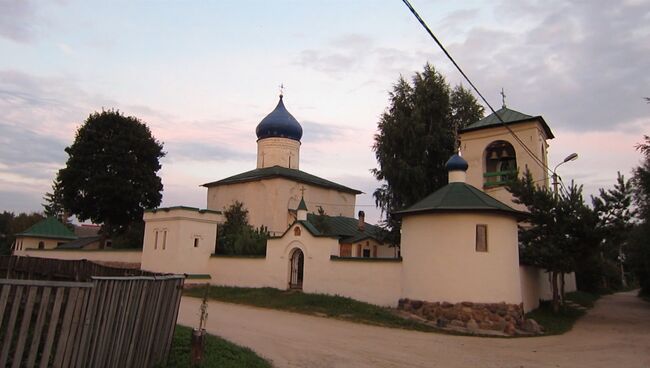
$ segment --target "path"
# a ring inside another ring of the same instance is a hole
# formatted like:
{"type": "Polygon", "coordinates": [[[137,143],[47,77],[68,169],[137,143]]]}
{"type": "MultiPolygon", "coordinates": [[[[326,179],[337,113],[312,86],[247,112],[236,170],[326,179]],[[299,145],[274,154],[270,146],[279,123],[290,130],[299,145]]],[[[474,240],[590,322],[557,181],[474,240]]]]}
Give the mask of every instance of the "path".
{"type": "MultiPolygon", "coordinates": [[[[650,367],[650,304],[639,299],[632,293],[620,293],[601,298],[593,309],[574,326],[573,330],[561,336],[509,339],[466,337],[385,328],[279,311],[211,301],[209,307],[208,332],[219,335],[238,344],[250,347],[260,355],[272,361],[275,367],[508,367],[615,367],[619,368],[650,367]]],[[[199,299],[183,297],[178,320],[180,324],[192,326],[198,322],[199,299]]]]}

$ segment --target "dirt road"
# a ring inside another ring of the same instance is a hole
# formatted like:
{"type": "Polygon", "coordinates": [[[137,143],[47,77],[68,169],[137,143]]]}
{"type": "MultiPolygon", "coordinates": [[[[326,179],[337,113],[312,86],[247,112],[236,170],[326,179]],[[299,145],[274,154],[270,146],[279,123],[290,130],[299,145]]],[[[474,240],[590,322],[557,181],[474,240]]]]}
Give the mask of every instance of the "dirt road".
{"type": "MultiPolygon", "coordinates": [[[[593,309],[577,323],[573,330],[561,336],[509,339],[454,336],[377,327],[297,314],[210,301],[207,330],[241,345],[247,346],[271,361],[277,367],[514,367],[614,367],[618,368],[639,367],[650,368],[650,303],[641,301],[631,293],[621,293],[601,298],[593,309]]],[[[180,324],[192,326],[197,325],[200,300],[183,296],[178,320],[180,324]]]]}

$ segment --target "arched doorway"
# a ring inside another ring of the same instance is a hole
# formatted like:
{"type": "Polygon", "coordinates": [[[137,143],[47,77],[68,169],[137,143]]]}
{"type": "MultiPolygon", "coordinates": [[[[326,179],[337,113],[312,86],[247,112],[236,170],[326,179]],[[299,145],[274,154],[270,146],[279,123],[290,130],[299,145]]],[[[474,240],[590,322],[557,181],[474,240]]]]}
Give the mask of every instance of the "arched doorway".
{"type": "Polygon", "coordinates": [[[290,260],[290,267],[291,271],[290,274],[289,287],[292,289],[297,289],[301,290],[303,285],[304,263],[304,254],[301,249],[296,248],[292,253],[290,260]]]}

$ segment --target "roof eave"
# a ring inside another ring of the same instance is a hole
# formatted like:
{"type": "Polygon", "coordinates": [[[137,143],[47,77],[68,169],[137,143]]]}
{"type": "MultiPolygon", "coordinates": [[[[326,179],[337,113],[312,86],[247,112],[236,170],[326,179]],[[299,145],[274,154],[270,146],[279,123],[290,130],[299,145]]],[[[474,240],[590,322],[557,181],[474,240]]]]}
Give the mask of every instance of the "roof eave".
{"type": "MultiPolygon", "coordinates": [[[[542,116],[534,116],[534,117],[513,121],[504,123],[507,125],[511,125],[523,123],[532,121],[539,120],[548,139],[554,139],[555,137],[550,128],[542,116]]],[[[458,132],[463,133],[481,130],[486,129],[494,128],[502,126],[504,124],[495,124],[491,125],[472,127],[465,127],[458,132]]]]}

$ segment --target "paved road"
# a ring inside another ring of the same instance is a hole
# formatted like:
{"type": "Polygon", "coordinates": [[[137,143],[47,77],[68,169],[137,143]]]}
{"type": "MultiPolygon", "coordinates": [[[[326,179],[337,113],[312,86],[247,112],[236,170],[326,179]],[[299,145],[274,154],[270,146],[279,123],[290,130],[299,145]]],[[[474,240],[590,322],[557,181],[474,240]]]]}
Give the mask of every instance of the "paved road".
{"type": "MultiPolygon", "coordinates": [[[[506,339],[453,336],[385,328],[278,311],[210,301],[207,331],[242,345],[247,346],[271,361],[277,367],[514,367],[614,367],[618,368],[639,367],[650,368],[650,303],[641,301],[631,293],[621,293],[601,298],[593,309],[577,323],[572,331],[561,336],[530,338],[506,339]]],[[[197,324],[200,300],[183,296],[178,322],[192,327],[197,324]]]]}

